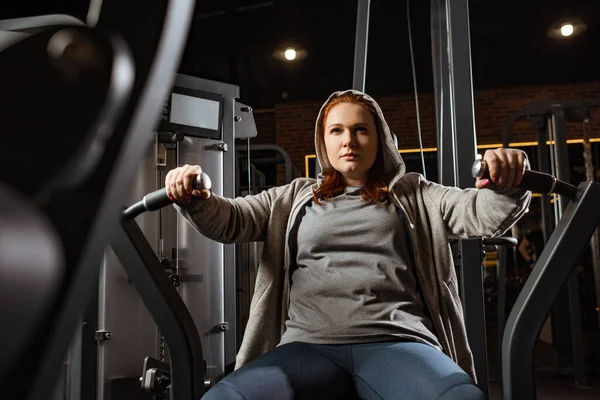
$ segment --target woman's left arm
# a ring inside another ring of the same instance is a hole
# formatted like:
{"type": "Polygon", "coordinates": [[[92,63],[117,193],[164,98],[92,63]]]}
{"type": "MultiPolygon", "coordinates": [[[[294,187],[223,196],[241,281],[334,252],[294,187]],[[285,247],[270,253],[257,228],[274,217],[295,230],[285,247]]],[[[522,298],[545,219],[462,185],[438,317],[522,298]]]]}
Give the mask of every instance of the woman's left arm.
{"type": "Polygon", "coordinates": [[[454,187],[449,187],[429,182],[425,184],[424,191],[438,206],[447,227],[449,236],[465,238],[493,237],[502,235],[520,219],[528,208],[531,198],[531,192],[516,188],[523,177],[524,170],[529,169],[529,162],[525,152],[515,149],[498,149],[486,151],[483,158],[487,165],[490,173],[490,179],[477,179],[475,189],[462,189],[454,187]]]}

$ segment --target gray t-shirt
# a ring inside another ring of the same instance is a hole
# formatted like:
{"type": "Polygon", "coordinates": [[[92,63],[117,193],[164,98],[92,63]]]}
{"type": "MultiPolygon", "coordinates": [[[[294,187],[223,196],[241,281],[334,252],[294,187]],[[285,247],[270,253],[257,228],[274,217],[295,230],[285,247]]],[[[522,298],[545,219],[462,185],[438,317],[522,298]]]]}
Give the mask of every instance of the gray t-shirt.
{"type": "Polygon", "coordinates": [[[289,316],[280,344],[296,341],[327,344],[359,343],[381,341],[406,340],[421,342],[441,349],[423,304],[410,255],[410,244],[403,218],[395,206],[390,201],[373,204],[366,203],[359,194],[361,187],[348,187],[345,193],[318,204],[311,203],[306,206],[298,227],[296,265],[292,275],[289,316]]]}

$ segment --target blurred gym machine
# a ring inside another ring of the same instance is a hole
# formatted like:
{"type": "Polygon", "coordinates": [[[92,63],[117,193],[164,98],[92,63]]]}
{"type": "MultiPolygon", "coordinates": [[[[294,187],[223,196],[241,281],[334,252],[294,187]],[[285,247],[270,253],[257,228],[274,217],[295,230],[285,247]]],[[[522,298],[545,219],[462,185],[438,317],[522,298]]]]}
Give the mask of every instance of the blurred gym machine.
{"type": "MultiPolygon", "coordinates": [[[[70,342],[77,327],[88,332],[92,328],[82,323],[81,317],[97,282],[102,255],[114,231],[139,161],[151,141],[149,134],[156,127],[156,117],[172,86],[193,15],[193,2],[181,0],[115,2],[106,0],[89,5],[94,17],[85,24],[71,17],[57,15],[0,21],[0,87],[8,99],[0,126],[1,141],[12,151],[6,152],[0,180],[0,224],[11,236],[3,235],[0,241],[3,256],[0,262],[0,321],[5,328],[0,337],[6,348],[0,357],[0,382],[3,397],[32,400],[51,398],[70,342]]],[[[71,369],[70,379],[63,392],[72,399],[84,398],[80,370],[71,369]]],[[[83,355],[73,350],[68,357],[76,363],[83,355]]]]}
{"type": "MultiPolygon", "coordinates": [[[[596,181],[590,142],[590,126],[593,110],[600,107],[600,99],[586,99],[534,102],[525,103],[524,108],[510,115],[503,132],[503,147],[509,147],[512,127],[518,120],[527,119],[532,127],[537,130],[537,170],[554,175],[559,179],[567,182],[571,181],[567,143],[567,122],[580,123],[582,127],[586,180],[590,182],[596,181]]],[[[585,388],[588,384],[588,372],[582,329],[579,280],[576,269],[569,278],[567,284],[562,290],[550,316],[552,343],[554,354],[553,367],[548,370],[538,370],[538,373],[559,374],[566,374],[573,377],[576,388],[585,388]]],[[[542,232],[546,244],[560,220],[570,200],[568,197],[557,197],[552,203],[549,194],[544,194],[541,199],[542,232]]],[[[589,240],[592,258],[597,300],[597,305],[600,305],[600,252],[598,238],[598,229],[589,240]]],[[[575,253],[572,258],[579,257],[575,253]]]]}
{"type": "MultiPolygon", "coordinates": [[[[573,272],[577,259],[573,254],[580,254],[596,230],[600,221],[600,214],[597,205],[600,200],[600,185],[593,181],[583,182],[576,187],[549,174],[527,170],[519,187],[530,190],[535,193],[553,193],[570,201],[559,221],[540,257],[526,281],[508,318],[503,336],[502,349],[502,363],[503,397],[508,400],[519,399],[536,399],[536,384],[534,363],[536,343],[543,324],[557,299],[561,290],[567,283],[573,272]]],[[[473,166],[473,177],[488,177],[484,163],[477,161],[473,166]]]]}

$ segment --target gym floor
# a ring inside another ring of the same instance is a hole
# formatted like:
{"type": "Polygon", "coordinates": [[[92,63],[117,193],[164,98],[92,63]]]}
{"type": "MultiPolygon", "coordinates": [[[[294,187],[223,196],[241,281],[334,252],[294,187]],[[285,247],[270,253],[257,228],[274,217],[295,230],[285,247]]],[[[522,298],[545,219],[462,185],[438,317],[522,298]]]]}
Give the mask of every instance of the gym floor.
{"type": "MultiPolygon", "coordinates": [[[[570,377],[551,372],[538,373],[536,380],[537,399],[542,400],[556,400],[560,399],[579,400],[596,400],[600,399],[600,377],[597,372],[599,366],[600,360],[596,359],[596,366],[591,370],[596,370],[595,374],[591,374],[588,387],[579,389],[575,387],[574,380],[570,377]]],[[[502,393],[502,383],[500,379],[500,366],[497,349],[497,335],[495,327],[488,327],[487,337],[488,347],[488,362],[490,374],[490,400],[503,400],[502,393]]],[[[553,351],[551,345],[539,340],[536,350],[536,367],[542,370],[548,370],[552,367],[553,351]]]]}

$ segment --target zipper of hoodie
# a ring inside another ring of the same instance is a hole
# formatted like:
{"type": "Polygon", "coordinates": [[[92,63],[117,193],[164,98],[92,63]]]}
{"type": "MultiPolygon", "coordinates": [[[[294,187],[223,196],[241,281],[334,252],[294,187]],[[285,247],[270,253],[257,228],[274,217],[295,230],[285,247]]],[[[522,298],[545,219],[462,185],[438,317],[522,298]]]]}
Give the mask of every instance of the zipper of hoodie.
{"type": "Polygon", "coordinates": [[[284,270],[289,271],[290,263],[290,243],[289,245],[290,237],[290,233],[292,229],[296,222],[297,217],[300,210],[308,201],[312,196],[312,191],[309,192],[297,202],[295,208],[292,209],[290,215],[286,229],[285,245],[286,245],[285,249],[284,270]]]}
{"type": "Polygon", "coordinates": [[[414,225],[405,209],[399,200],[396,194],[393,190],[389,190],[393,195],[396,204],[400,209],[403,216],[408,223],[408,234],[411,247],[411,252],[413,255],[413,263],[416,269],[416,247],[414,243],[413,235],[414,225]]]}
{"type": "Polygon", "coordinates": [[[435,332],[436,330],[436,325],[433,319],[432,314],[433,316],[432,308],[427,300],[427,297],[424,292],[422,287],[421,278],[419,273],[419,269],[416,262],[417,258],[416,246],[414,244],[413,234],[414,226],[416,226],[412,223],[408,214],[399,200],[396,194],[392,191],[395,201],[399,208],[404,218],[405,218],[409,225],[406,230],[407,230],[411,248],[412,260],[414,272],[419,283],[420,288],[419,289],[421,297],[425,311],[429,313],[428,318],[430,319],[431,325],[433,329],[432,333],[435,337],[439,345],[442,352],[446,352],[443,345],[435,332]]]}

